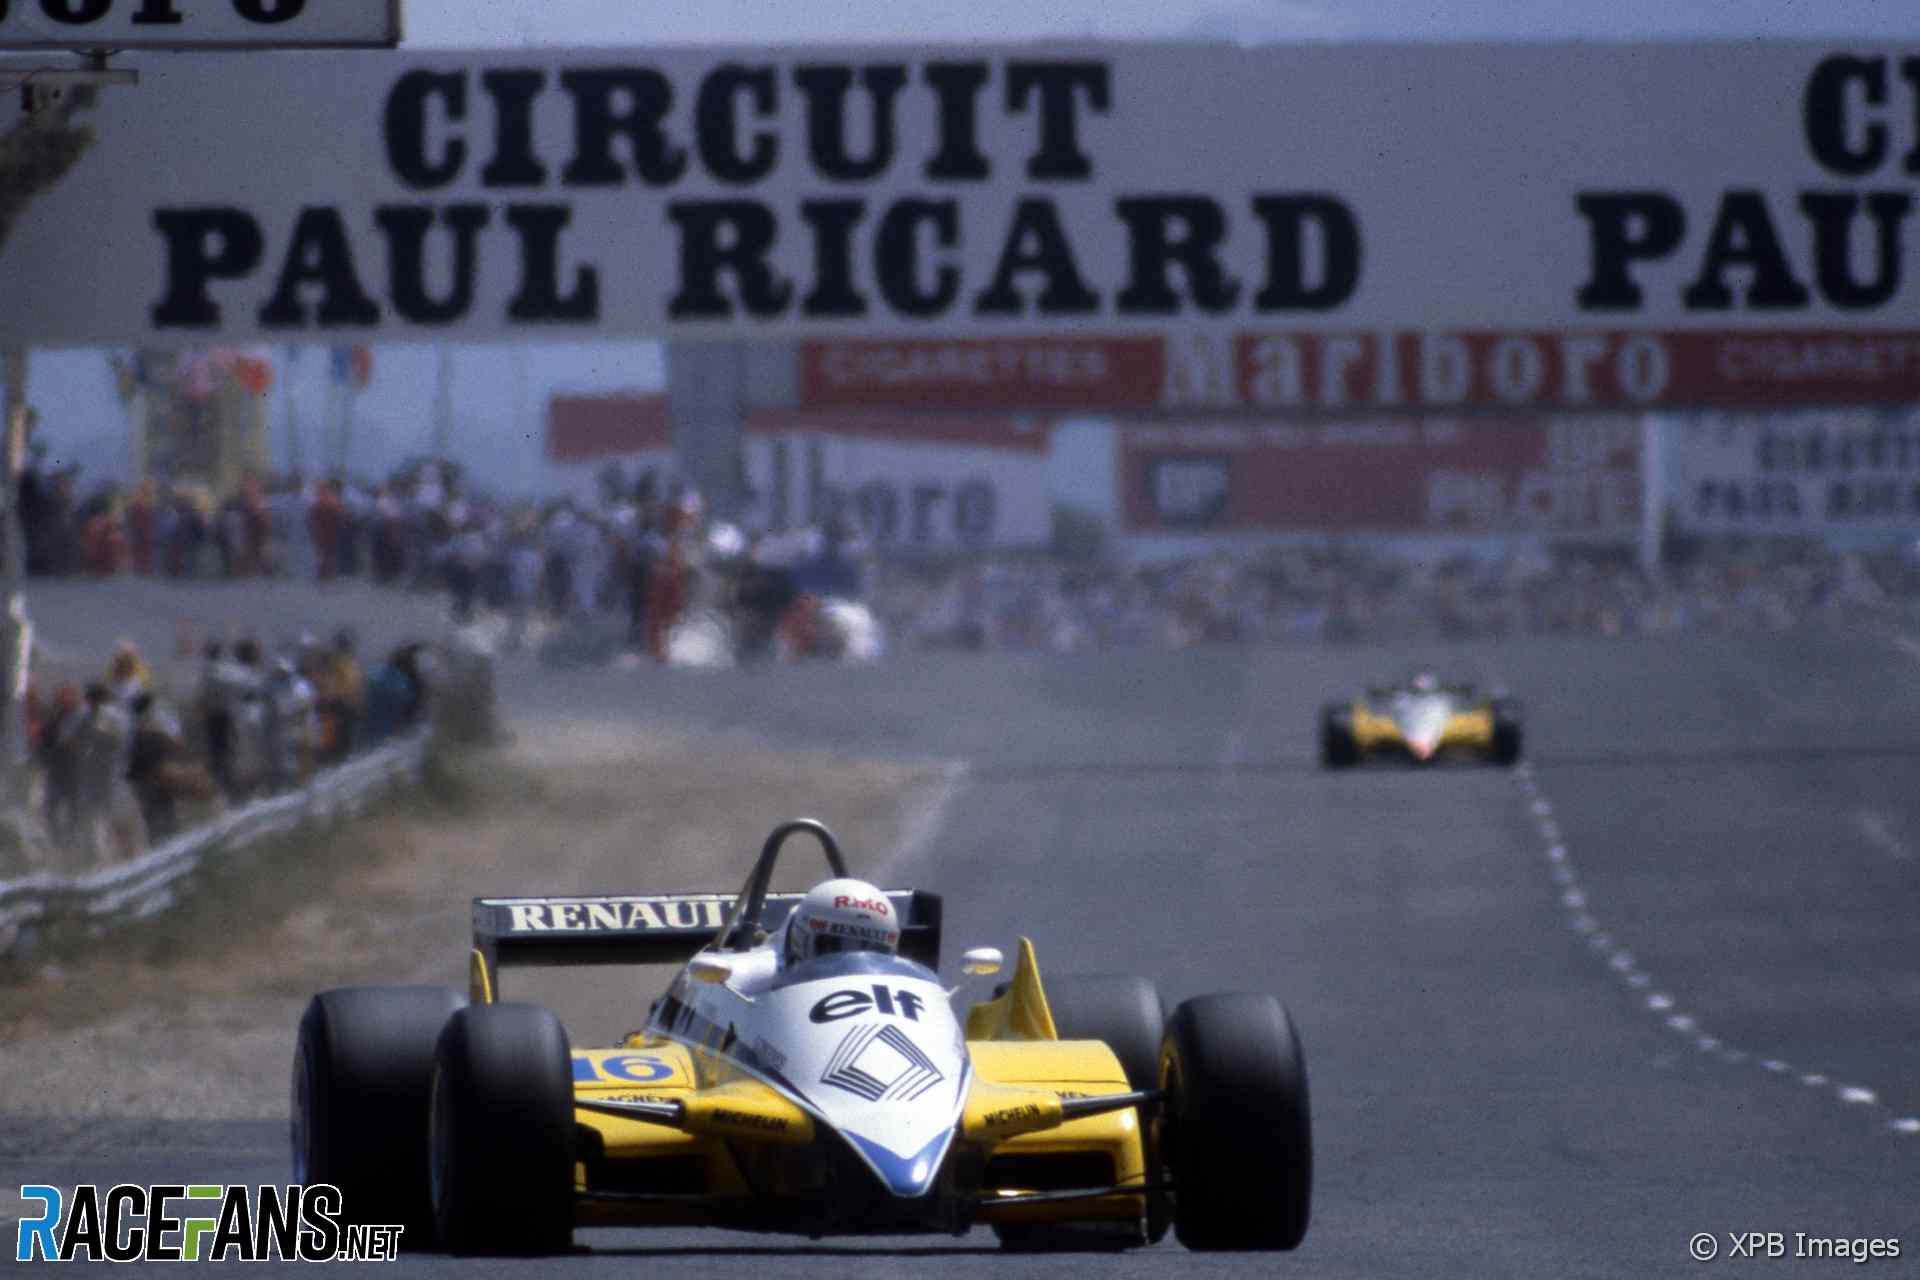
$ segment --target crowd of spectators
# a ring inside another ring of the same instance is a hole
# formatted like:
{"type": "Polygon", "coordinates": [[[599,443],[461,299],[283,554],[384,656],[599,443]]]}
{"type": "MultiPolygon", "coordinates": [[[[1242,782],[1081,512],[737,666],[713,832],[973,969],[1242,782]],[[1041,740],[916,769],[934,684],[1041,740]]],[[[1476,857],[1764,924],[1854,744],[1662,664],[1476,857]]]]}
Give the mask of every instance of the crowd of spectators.
{"type": "Polygon", "coordinates": [[[487,608],[524,623],[540,618],[564,622],[609,609],[627,618],[629,644],[664,656],[666,629],[686,603],[691,564],[703,555],[704,518],[699,495],[647,472],[607,493],[603,503],[504,501],[469,491],[455,465],[427,459],[403,467],[378,484],[333,476],[246,477],[234,492],[219,496],[194,481],[163,485],[149,479],[129,488],[100,485],[81,498],[76,467],[50,473],[31,465],[23,476],[19,502],[29,576],[108,578],[125,573],[183,579],[294,578],[322,583],[361,577],[380,585],[447,592],[457,622],[487,608]]]}
{"type": "Polygon", "coordinates": [[[1899,552],[1840,554],[1809,542],[1682,547],[1654,572],[1627,555],[1577,548],[1487,556],[1424,557],[1341,542],[1282,546],[1149,564],[1039,554],[921,561],[875,559],[849,527],[770,533],[709,523],[699,494],[653,474],[603,477],[601,501],[504,501],[468,491],[456,466],[424,459],[372,484],[335,478],[251,478],[220,499],[193,484],[97,490],[76,501],[76,473],[28,470],[20,495],[30,573],[370,579],[377,584],[446,592],[456,622],[487,614],[503,620],[512,645],[534,624],[545,634],[616,620],[628,651],[669,658],[669,630],[693,607],[727,613],[743,660],[804,627],[808,603],[826,594],[865,596],[892,649],[951,648],[1071,651],[1121,646],[1179,647],[1204,642],[1267,642],[1549,635],[1639,636],[1685,629],[1783,628],[1809,618],[1875,611],[1920,595],[1920,559],[1899,552]]]}
{"type": "Polygon", "coordinates": [[[1628,556],[1579,551],[1433,559],[1336,546],[1294,547],[1141,566],[1029,558],[990,563],[888,563],[876,575],[871,602],[896,648],[1026,649],[1065,652],[1122,646],[1174,648],[1209,642],[1331,642],[1557,635],[1626,636],[1689,630],[1779,630],[1819,617],[1856,617],[1920,598],[1920,558],[1900,553],[1838,554],[1813,545],[1745,552],[1697,550],[1652,573],[1628,556]]]}
{"type": "Polygon", "coordinates": [[[379,744],[424,717],[428,677],[420,644],[397,648],[369,675],[363,671],[352,634],[343,631],[324,644],[306,635],[271,654],[256,638],[207,645],[190,689],[168,690],[133,643],[123,640],[95,678],[56,679],[48,693],[37,683],[29,689],[25,708],[27,737],[38,777],[34,791],[49,837],[81,864],[101,865],[139,853],[149,842],[166,839],[196,818],[215,815],[228,805],[298,787],[315,771],[379,744]]]}

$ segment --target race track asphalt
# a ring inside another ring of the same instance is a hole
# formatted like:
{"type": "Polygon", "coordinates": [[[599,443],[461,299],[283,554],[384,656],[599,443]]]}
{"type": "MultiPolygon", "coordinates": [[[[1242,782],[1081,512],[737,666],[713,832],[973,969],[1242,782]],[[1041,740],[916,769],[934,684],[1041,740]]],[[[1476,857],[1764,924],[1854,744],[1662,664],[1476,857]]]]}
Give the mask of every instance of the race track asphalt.
{"type": "MultiPolygon", "coordinates": [[[[1889,631],[1865,629],[1780,636],[1194,651],[1067,657],[928,654],[861,671],[816,667],[721,673],[558,671],[514,658],[502,673],[511,714],[695,724],[859,753],[965,762],[911,847],[851,854],[875,878],[946,893],[947,953],[1032,935],[1044,973],[1137,972],[1157,978],[1168,1000],[1232,988],[1276,991],[1292,1008],[1309,1053],[1318,1162],[1313,1230],[1293,1256],[1190,1255],[1173,1242],[1122,1257],[1002,1256],[984,1230],[961,1239],[824,1242],[706,1232],[581,1232],[578,1254],[539,1262],[408,1257],[392,1275],[903,1276],[1434,1276],[1623,1277],[1690,1273],[1689,1237],[1715,1232],[1721,1265],[1784,1275],[1841,1275],[1851,1262],[1795,1258],[1796,1235],[1899,1240],[1903,1257],[1870,1268],[1904,1272],[1920,1254],[1920,666],[1889,631]],[[1321,701],[1421,661],[1510,686],[1528,708],[1526,768],[1320,771],[1313,734],[1321,701]],[[1728,1232],[1782,1232],[1787,1258],[1728,1261],[1728,1232]]],[[[161,1123],[132,1116],[102,1125],[0,1124],[0,1180],[275,1182],[288,1173],[279,1125],[161,1123]]]]}

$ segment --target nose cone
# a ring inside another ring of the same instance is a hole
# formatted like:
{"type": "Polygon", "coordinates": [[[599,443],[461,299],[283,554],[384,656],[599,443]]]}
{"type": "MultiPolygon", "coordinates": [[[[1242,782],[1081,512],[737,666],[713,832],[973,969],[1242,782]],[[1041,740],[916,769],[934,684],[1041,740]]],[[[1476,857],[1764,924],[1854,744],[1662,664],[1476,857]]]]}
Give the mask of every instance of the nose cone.
{"type": "Polygon", "coordinates": [[[947,1128],[914,1154],[904,1155],[856,1133],[846,1131],[844,1136],[892,1194],[904,1198],[914,1198],[926,1194],[939,1170],[953,1135],[953,1128],[947,1128]]]}

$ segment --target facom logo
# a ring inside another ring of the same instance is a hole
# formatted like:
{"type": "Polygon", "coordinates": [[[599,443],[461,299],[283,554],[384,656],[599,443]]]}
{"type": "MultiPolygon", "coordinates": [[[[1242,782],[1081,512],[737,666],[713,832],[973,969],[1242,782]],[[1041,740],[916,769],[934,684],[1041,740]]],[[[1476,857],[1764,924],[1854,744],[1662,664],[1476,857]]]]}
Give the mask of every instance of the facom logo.
{"type": "Polygon", "coordinates": [[[83,1183],[68,1193],[50,1185],[22,1185],[21,1199],[42,1212],[21,1218],[17,1228],[16,1261],[394,1261],[402,1227],[342,1223],[342,1193],[333,1185],[117,1185],[105,1190],[83,1183]]]}

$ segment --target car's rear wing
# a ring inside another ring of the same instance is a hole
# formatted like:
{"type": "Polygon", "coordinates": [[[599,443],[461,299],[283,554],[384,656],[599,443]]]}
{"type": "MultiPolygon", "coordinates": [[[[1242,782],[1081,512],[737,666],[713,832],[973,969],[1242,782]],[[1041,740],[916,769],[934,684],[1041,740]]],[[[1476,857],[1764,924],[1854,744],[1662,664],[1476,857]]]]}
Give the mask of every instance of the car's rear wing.
{"type": "MultiPolygon", "coordinates": [[[[737,896],[718,893],[684,893],[660,895],[482,898],[473,902],[473,947],[490,981],[501,965],[675,964],[684,962],[719,936],[737,896]]],[[[900,954],[933,969],[939,964],[943,900],[936,893],[907,889],[886,892],[901,923],[900,954]]],[[[767,893],[760,923],[771,933],[783,925],[802,893],[767,893]]]]}

